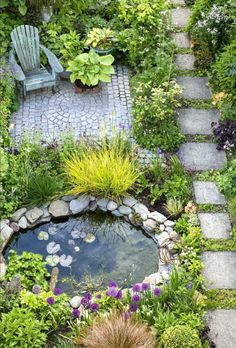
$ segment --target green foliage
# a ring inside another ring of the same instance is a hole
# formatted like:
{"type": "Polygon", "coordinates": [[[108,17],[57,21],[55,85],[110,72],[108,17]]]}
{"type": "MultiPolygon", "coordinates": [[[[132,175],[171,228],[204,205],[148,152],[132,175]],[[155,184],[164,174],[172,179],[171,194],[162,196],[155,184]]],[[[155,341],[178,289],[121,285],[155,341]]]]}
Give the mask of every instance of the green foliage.
{"type": "Polygon", "coordinates": [[[183,205],[181,201],[176,199],[177,198],[172,198],[168,199],[166,204],[164,205],[165,209],[171,216],[176,217],[181,214],[181,213],[183,210],[183,205]]]}
{"type": "Polygon", "coordinates": [[[179,176],[175,174],[165,181],[163,188],[165,192],[166,198],[169,199],[174,198],[179,200],[183,202],[187,202],[189,199],[191,195],[191,182],[189,177],[187,176],[179,176]]]}
{"type": "Polygon", "coordinates": [[[11,32],[14,28],[15,27],[21,24],[22,24],[21,20],[15,16],[10,13],[2,12],[4,13],[0,13],[0,57],[4,56],[2,55],[7,55],[10,48],[10,34],[11,32]]]}
{"type": "Polygon", "coordinates": [[[13,307],[17,307],[19,303],[19,294],[21,290],[20,278],[16,276],[12,280],[8,282],[5,280],[0,281],[0,320],[3,313],[6,313],[10,311],[13,307]]]}
{"type": "Polygon", "coordinates": [[[108,28],[101,28],[103,29],[97,28],[93,28],[87,35],[87,40],[86,38],[85,44],[101,50],[107,50],[113,47],[113,42],[114,32],[108,28]]]}
{"type": "Polygon", "coordinates": [[[84,85],[91,86],[96,86],[100,81],[105,82],[110,82],[110,75],[114,73],[114,69],[112,66],[114,59],[112,55],[100,56],[90,49],[89,53],[83,53],[79,55],[73,60],[69,61],[67,70],[71,72],[70,78],[73,83],[77,80],[80,80],[84,85]]]}
{"type": "Polygon", "coordinates": [[[211,251],[236,251],[236,240],[235,238],[233,239],[216,239],[218,240],[212,239],[208,239],[204,240],[203,247],[204,245],[204,250],[211,251]]]}
{"type": "Polygon", "coordinates": [[[27,289],[32,290],[33,285],[37,284],[47,290],[48,285],[46,279],[50,275],[45,268],[46,264],[43,260],[43,258],[41,255],[28,252],[24,252],[19,256],[15,251],[11,250],[9,254],[9,262],[6,274],[6,279],[11,280],[14,276],[18,275],[21,280],[21,285],[27,289]]]}
{"type": "Polygon", "coordinates": [[[24,16],[26,14],[27,10],[26,0],[11,0],[13,1],[7,0],[1,0],[0,3],[0,8],[6,8],[10,6],[14,8],[14,7],[18,10],[20,14],[24,16]]]}
{"type": "Polygon", "coordinates": [[[9,313],[3,314],[2,319],[0,323],[0,335],[1,339],[0,346],[1,348],[10,347],[17,347],[22,348],[31,347],[38,348],[43,347],[46,342],[46,334],[42,331],[44,328],[44,324],[36,319],[33,313],[22,308],[13,308],[9,313]]]}
{"type": "Polygon", "coordinates": [[[236,159],[233,159],[232,161],[228,163],[228,167],[224,170],[222,172],[217,178],[217,183],[219,187],[219,188],[228,198],[232,197],[232,198],[236,197],[236,159]]]}
{"type": "Polygon", "coordinates": [[[61,62],[66,69],[68,66],[68,62],[69,60],[73,60],[79,53],[83,51],[84,47],[84,43],[80,39],[80,35],[75,31],[71,31],[68,33],[62,34],[59,38],[60,50],[61,62]]]}
{"type": "Polygon", "coordinates": [[[163,348],[201,348],[202,344],[197,331],[193,329],[187,325],[175,325],[177,326],[170,327],[165,331],[161,337],[160,343],[160,347],[163,348]]]}
{"type": "Polygon", "coordinates": [[[232,308],[236,309],[236,290],[228,290],[219,289],[215,290],[208,290],[206,294],[207,296],[207,307],[209,310],[214,309],[232,309],[232,308]]]}

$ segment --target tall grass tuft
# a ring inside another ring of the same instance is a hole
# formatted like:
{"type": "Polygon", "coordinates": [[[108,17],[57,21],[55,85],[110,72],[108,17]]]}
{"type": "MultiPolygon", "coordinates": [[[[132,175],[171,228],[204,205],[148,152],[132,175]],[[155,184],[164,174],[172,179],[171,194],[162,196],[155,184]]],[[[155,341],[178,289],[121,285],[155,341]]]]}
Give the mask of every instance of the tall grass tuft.
{"type": "Polygon", "coordinates": [[[113,137],[109,143],[106,138],[104,139],[101,146],[96,148],[89,146],[81,155],[74,154],[65,160],[64,171],[71,187],[70,193],[75,194],[85,193],[112,199],[118,198],[126,194],[127,191],[133,186],[139,175],[137,160],[127,148],[124,140],[113,137]]]}
{"type": "Polygon", "coordinates": [[[99,321],[94,323],[88,331],[86,336],[81,343],[87,348],[142,348],[155,348],[155,339],[153,334],[151,333],[146,324],[139,323],[131,319],[126,320],[120,315],[112,315],[111,319],[107,318],[100,319],[99,321]]]}

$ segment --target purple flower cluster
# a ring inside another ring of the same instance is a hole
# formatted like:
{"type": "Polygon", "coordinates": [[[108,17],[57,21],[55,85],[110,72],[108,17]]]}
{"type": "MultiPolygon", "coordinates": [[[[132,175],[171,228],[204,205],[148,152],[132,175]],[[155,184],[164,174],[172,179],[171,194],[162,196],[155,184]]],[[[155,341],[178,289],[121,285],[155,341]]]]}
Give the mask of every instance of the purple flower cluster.
{"type": "Polygon", "coordinates": [[[53,305],[55,302],[55,301],[54,297],[50,296],[52,297],[48,297],[46,300],[46,301],[49,305],[53,305]]]}
{"type": "Polygon", "coordinates": [[[122,299],[123,295],[122,290],[120,289],[118,289],[118,283],[113,280],[111,280],[108,285],[108,289],[106,293],[108,296],[118,299],[122,299]]]}
{"type": "MultiPolygon", "coordinates": [[[[87,293],[83,296],[85,297],[82,297],[81,301],[81,305],[86,309],[90,309],[91,312],[97,312],[99,309],[99,305],[97,303],[93,302],[92,301],[92,295],[89,293],[87,293]]],[[[100,297],[96,296],[98,297],[96,298],[102,298],[100,297]]],[[[73,317],[74,315],[72,311],[73,317]]]]}

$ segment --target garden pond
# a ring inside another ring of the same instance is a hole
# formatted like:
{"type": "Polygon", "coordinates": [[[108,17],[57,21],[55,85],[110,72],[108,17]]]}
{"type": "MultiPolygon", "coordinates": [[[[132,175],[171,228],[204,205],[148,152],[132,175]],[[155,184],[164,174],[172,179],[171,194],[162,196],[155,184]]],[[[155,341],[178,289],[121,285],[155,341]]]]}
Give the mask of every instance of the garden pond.
{"type": "Polygon", "coordinates": [[[16,250],[18,254],[24,251],[28,251],[41,254],[48,264],[48,270],[51,271],[53,266],[59,267],[59,282],[61,287],[65,290],[69,290],[68,280],[84,283],[85,279],[95,280],[100,282],[99,286],[106,286],[109,279],[114,279],[124,286],[128,286],[132,283],[138,282],[142,282],[145,277],[152,273],[156,272],[158,268],[157,247],[152,238],[145,236],[141,229],[134,227],[122,219],[105,214],[101,212],[85,214],[67,221],[54,223],[47,223],[27,232],[21,232],[14,236],[6,251],[6,256],[8,256],[10,249],[16,250]]]}

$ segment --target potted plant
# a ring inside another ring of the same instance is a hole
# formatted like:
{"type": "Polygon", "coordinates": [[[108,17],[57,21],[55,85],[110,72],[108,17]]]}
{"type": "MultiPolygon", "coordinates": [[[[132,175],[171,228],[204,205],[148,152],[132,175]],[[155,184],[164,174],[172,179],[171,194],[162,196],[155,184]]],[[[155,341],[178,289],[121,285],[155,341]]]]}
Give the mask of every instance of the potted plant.
{"type": "Polygon", "coordinates": [[[109,54],[113,49],[114,36],[114,32],[111,30],[107,28],[102,28],[104,29],[98,28],[94,28],[88,33],[87,37],[87,41],[86,39],[85,44],[91,46],[89,47],[93,49],[97,52],[95,53],[104,54],[109,54]]]}
{"type": "Polygon", "coordinates": [[[71,82],[76,84],[77,89],[77,93],[84,89],[96,87],[100,81],[105,82],[110,82],[110,75],[114,73],[114,69],[112,65],[114,61],[114,57],[112,55],[100,56],[93,50],[90,50],[89,53],[83,53],[79,55],[73,60],[69,60],[67,71],[71,72],[70,78],[71,82]]]}

